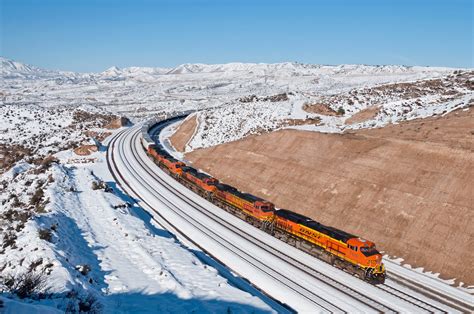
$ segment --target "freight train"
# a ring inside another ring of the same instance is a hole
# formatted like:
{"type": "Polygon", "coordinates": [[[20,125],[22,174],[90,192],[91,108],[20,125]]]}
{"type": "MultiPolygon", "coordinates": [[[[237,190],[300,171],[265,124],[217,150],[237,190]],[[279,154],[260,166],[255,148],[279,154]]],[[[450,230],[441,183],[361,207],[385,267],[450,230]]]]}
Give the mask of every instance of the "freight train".
{"type": "MultiPolygon", "coordinates": [[[[160,168],[185,186],[217,206],[259,228],[279,239],[368,282],[374,284],[380,284],[385,282],[386,273],[381,254],[377,251],[375,243],[332,227],[326,226],[312,219],[286,209],[276,209],[273,203],[251,194],[242,192],[234,187],[220,182],[215,178],[183,163],[170,155],[158,141],[153,141],[147,132],[151,125],[157,134],[166,125],[170,123],[169,119],[162,121],[156,121],[142,128],[142,144],[145,150],[160,168]]],[[[183,115],[171,119],[175,120],[183,118],[183,115]]]]}

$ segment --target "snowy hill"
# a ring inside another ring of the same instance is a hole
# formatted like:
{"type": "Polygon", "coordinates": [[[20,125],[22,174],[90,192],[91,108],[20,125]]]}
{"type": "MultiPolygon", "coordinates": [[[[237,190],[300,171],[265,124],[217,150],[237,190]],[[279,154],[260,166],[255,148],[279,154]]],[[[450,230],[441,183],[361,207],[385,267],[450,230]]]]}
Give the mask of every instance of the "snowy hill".
{"type": "Polygon", "coordinates": [[[189,110],[201,110],[196,114],[197,128],[185,147],[187,151],[237,140],[252,134],[259,134],[285,128],[297,128],[319,132],[341,132],[347,129],[374,128],[400,121],[435,115],[468,106],[472,101],[472,71],[424,67],[348,65],[315,65],[290,62],[273,64],[253,63],[203,64],[184,64],[171,69],[148,67],[111,68],[99,73],[80,73],[51,71],[1,57],[0,82],[0,115],[2,122],[0,129],[0,238],[4,241],[0,258],[0,289],[14,293],[9,283],[21,281],[27,271],[47,273],[49,292],[35,289],[33,297],[46,296],[44,300],[34,301],[63,311],[71,307],[75,309],[88,300],[117,312],[128,312],[130,304],[144,308],[157,307],[157,302],[167,309],[179,298],[181,306],[177,311],[238,312],[269,312],[268,299],[240,279],[207,264],[151,222],[141,207],[121,193],[106,168],[104,146],[92,147],[90,156],[79,156],[73,151],[78,146],[90,147],[92,143],[101,142],[113,131],[105,129],[113,115],[130,117],[134,122],[146,119],[155,114],[189,110]]]}

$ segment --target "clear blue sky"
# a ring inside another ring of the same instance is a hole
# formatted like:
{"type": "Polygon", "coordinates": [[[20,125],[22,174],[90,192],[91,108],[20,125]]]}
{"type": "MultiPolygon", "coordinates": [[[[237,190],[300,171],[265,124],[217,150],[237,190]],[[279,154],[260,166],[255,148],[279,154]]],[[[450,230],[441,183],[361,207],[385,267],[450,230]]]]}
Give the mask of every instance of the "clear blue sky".
{"type": "Polygon", "coordinates": [[[0,55],[5,57],[47,68],[77,71],[101,71],[111,66],[154,66],[171,67],[182,63],[273,62],[293,61],[321,64],[359,63],[368,64],[396,64],[465,67],[473,67],[473,0],[404,0],[392,1],[388,0],[266,1],[261,0],[245,1],[181,1],[59,0],[1,0],[0,55]]]}

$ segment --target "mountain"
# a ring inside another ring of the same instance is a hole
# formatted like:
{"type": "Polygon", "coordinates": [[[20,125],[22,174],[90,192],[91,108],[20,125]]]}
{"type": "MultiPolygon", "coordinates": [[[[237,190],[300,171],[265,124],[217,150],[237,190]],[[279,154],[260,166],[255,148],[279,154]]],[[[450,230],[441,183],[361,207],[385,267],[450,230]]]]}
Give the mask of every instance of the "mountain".
{"type": "Polygon", "coordinates": [[[112,80],[116,81],[130,79],[144,82],[156,80],[156,76],[167,74],[171,70],[167,68],[139,67],[129,67],[121,69],[115,66],[113,66],[97,75],[98,78],[106,80],[112,80]]]}
{"type": "Polygon", "coordinates": [[[15,61],[2,57],[0,57],[0,76],[3,78],[35,78],[39,76],[48,76],[57,72],[41,69],[37,67],[19,62],[15,61]]]}
{"type": "Polygon", "coordinates": [[[268,64],[264,63],[241,63],[237,62],[222,64],[185,63],[173,68],[147,67],[133,67],[121,68],[114,66],[102,72],[94,73],[80,73],[48,70],[0,57],[1,64],[0,75],[3,79],[36,79],[40,78],[53,79],[62,82],[75,83],[85,81],[94,81],[98,80],[115,81],[131,80],[139,82],[152,82],[164,75],[209,74],[215,73],[234,74],[239,75],[243,73],[259,76],[282,76],[286,77],[306,75],[315,76],[330,76],[334,75],[341,76],[384,75],[409,74],[435,72],[446,72],[448,68],[442,68],[394,65],[331,65],[322,65],[306,64],[295,62],[288,62],[268,64]]]}

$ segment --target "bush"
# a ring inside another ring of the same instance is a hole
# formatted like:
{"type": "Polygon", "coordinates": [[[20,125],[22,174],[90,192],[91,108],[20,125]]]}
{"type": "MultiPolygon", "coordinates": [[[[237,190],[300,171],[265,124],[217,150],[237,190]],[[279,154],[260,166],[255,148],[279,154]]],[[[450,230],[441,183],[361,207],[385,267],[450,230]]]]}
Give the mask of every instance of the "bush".
{"type": "Polygon", "coordinates": [[[7,232],[9,233],[5,233],[3,239],[3,243],[2,247],[5,248],[9,246],[10,246],[13,248],[17,247],[16,246],[15,244],[17,237],[13,232],[7,232]]]}
{"type": "Polygon", "coordinates": [[[58,163],[58,159],[51,155],[49,155],[41,161],[41,165],[44,169],[48,169],[51,165],[53,163],[58,163]]]}
{"type": "Polygon", "coordinates": [[[13,198],[12,207],[19,207],[23,205],[19,200],[17,196],[15,195],[13,198]]]}
{"type": "Polygon", "coordinates": [[[340,115],[344,115],[345,113],[345,111],[343,107],[341,107],[343,106],[339,107],[337,112],[339,116],[340,115]]]}
{"type": "Polygon", "coordinates": [[[4,278],[4,285],[8,288],[11,293],[15,294],[22,299],[27,297],[29,298],[33,298],[43,293],[47,290],[46,279],[43,273],[28,272],[14,276],[11,275],[4,278]]]}
{"type": "Polygon", "coordinates": [[[98,182],[97,181],[93,181],[92,184],[91,188],[93,189],[91,190],[96,190],[100,189],[100,186],[98,182]]]}
{"type": "Polygon", "coordinates": [[[102,309],[102,305],[100,304],[95,296],[91,294],[89,294],[84,298],[79,300],[78,307],[79,305],[79,312],[90,313],[100,313],[102,309]]]}
{"type": "Polygon", "coordinates": [[[71,290],[66,296],[69,300],[66,309],[66,313],[86,313],[97,314],[102,312],[102,306],[94,295],[90,293],[85,296],[80,296],[76,290],[71,290]]]}
{"type": "Polygon", "coordinates": [[[38,232],[39,238],[46,241],[51,242],[52,240],[52,233],[50,229],[40,229],[38,232]]]}
{"type": "Polygon", "coordinates": [[[85,265],[80,265],[76,266],[76,270],[78,270],[81,274],[85,276],[91,271],[91,267],[87,264],[83,264],[85,265]]]}
{"type": "Polygon", "coordinates": [[[37,206],[41,201],[44,195],[44,193],[41,187],[38,187],[35,192],[30,201],[30,205],[32,205],[37,206]]]}
{"type": "Polygon", "coordinates": [[[108,186],[104,181],[93,181],[91,186],[92,190],[97,190],[101,189],[105,191],[103,192],[111,192],[114,190],[108,186]]]}

